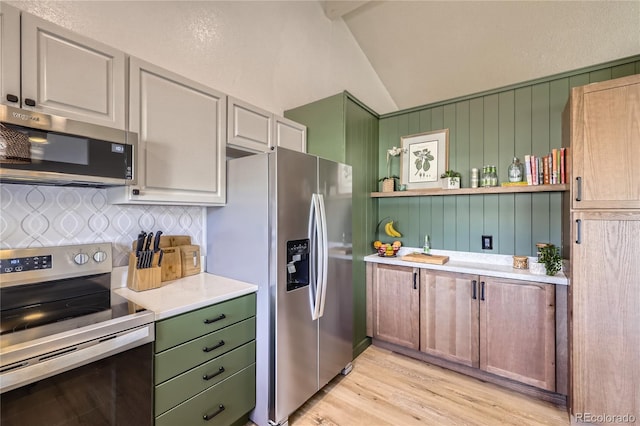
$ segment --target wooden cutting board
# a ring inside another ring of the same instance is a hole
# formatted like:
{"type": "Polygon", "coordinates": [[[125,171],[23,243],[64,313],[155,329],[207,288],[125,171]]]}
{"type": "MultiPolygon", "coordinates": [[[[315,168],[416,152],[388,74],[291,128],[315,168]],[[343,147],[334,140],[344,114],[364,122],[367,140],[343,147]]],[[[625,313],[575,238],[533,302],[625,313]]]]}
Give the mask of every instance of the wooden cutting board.
{"type": "Polygon", "coordinates": [[[443,264],[449,261],[449,256],[435,255],[431,255],[429,256],[421,254],[415,253],[417,254],[409,254],[401,257],[401,260],[424,263],[435,264],[443,264]]]}

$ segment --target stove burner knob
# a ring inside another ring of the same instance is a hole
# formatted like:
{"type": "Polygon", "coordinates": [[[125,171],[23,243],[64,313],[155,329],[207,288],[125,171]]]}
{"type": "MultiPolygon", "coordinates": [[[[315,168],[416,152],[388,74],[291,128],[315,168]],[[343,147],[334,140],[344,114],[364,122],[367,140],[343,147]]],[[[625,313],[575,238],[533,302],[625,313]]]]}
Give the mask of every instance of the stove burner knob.
{"type": "Polygon", "coordinates": [[[107,258],[107,254],[103,251],[97,251],[93,256],[94,261],[98,263],[100,263],[106,260],[107,258]]]}
{"type": "Polygon", "coordinates": [[[89,261],[89,257],[88,254],[84,253],[79,253],[74,256],[74,262],[79,265],[83,265],[87,263],[89,261]]]}

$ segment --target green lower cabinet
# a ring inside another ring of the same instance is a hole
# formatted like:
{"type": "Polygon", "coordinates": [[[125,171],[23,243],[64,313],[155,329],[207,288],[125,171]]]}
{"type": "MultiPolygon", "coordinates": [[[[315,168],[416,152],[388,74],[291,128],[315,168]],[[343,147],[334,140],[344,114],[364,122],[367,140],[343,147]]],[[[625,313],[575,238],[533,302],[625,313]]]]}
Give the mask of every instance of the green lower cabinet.
{"type": "Polygon", "coordinates": [[[233,423],[246,414],[255,406],[255,382],[256,372],[255,363],[241,371],[202,392],[156,418],[155,426],[189,426],[196,425],[219,426],[226,426],[233,423]]]}
{"type": "Polygon", "coordinates": [[[255,405],[256,317],[256,297],[253,293],[156,322],[156,341],[154,347],[154,412],[156,425],[187,426],[200,424],[229,426],[238,424],[245,425],[249,413],[255,405]]]}
{"type": "Polygon", "coordinates": [[[253,317],[225,328],[179,345],[155,355],[155,384],[159,384],[194,367],[210,360],[251,340],[255,339],[256,328],[255,317],[253,317]]]}
{"type": "Polygon", "coordinates": [[[233,299],[163,320],[156,323],[155,351],[157,353],[189,340],[223,328],[255,315],[256,307],[256,295],[254,293],[233,299]]]}
{"type": "Polygon", "coordinates": [[[255,362],[255,340],[226,353],[214,359],[162,383],[155,388],[155,415],[158,416],[188,399],[210,387],[226,379],[255,362]]]}

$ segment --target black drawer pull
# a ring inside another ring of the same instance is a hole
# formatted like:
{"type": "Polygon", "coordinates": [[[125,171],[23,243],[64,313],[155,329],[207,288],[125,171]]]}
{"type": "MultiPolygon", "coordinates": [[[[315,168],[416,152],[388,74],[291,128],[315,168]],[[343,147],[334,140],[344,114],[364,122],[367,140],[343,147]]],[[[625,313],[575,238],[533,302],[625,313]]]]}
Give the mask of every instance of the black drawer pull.
{"type": "Polygon", "coordinates": [[[213,346],[209,347],[204,347],[203,350],[204,352],[208,352],[212,351],[221,347],[225,344],[224,340],[221,340],[220,342],[213,346]]]}
{"type": "Polygon", "coordinates": [[[483,301],[485,300],[485,282],[483,281],[481,281],[481,285],[480,300],[483,301]]]}
{"type": "Polygon", "coordinates": [[[203,418],[206,421],[208,421],[212,419],[224,411],[225,409],[224,405],[220,404],[218,408],[218,410],[213,413],[204,415],[203,418]]]}
{"type": "Polygon", "coordinates": [[[14,103],[19,101],[19,100],[18,96],[11,94],[7,94],[6,98],[8,102],[12,102],[14,103]]]}
{"type": "Polygon", "coordinates": [[[204,322],[205,324],[209,324],[222,320],[226,318],[226,315],[224,314],[222,314],[217,317],[212,319],[205,319],[204,322]]]}
{"type": "Polygon", "coordinates": [[[225,370],[224,367],[220,367],[218,371],[212,374],[203,376],[203,380],[207,381],[221,374],[226,371],[225,370]]]}
{"type": "Polygon", "coordinates": [[[24,101],[24,102],[27,106],[34,107],[36,106],[36,104],[35,100],[27,98],[24,101]]]}
{"type": "Polygon", "coordinates": [[[477,298],[477,282],[476,280],[472,280],[472,299],[476,300],[477,298]]]}

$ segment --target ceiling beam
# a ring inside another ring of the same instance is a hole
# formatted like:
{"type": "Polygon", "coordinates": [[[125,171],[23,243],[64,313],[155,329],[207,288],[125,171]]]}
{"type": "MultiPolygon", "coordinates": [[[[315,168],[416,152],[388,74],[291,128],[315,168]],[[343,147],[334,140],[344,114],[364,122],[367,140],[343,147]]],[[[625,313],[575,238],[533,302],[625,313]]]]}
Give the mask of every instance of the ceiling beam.
{"type": "Polygon", "coordinates": [[[369,2],[371,0],[363,0],[359,1],[353,0],[319,0],[322,6],[326,16],[331,20],[336,20],[369,2]]]}

